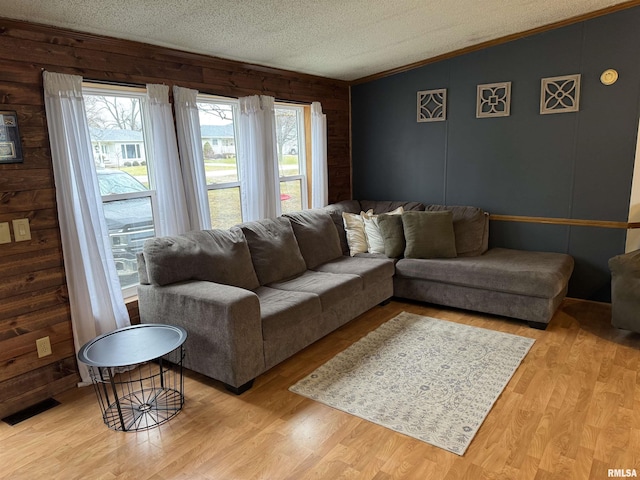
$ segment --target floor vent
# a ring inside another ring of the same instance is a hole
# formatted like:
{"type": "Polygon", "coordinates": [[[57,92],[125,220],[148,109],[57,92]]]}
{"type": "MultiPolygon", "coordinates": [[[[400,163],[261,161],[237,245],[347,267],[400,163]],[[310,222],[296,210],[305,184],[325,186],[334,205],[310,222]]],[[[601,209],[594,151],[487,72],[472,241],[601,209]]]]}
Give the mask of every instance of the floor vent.
{"type": "Polygon", "coordinates": [[[1,419],[2,421],[12,426],[50,409],[60,404],[61,403],[52,398],[50,398],[45,400],[6,417],[1,419]]]}

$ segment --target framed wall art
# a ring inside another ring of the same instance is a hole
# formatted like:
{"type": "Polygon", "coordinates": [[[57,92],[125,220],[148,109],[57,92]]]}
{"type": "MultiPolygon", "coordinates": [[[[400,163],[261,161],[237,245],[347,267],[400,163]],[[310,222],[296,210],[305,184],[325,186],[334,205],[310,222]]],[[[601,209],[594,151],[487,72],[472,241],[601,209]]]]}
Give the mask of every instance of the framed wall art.
{"type": "Polygon", "coordinates": [[[446,121],[446,103],[447,89],[437,89],[433,90],[417,91],[417,122],[429,122],[446,121]]]}
{"type": "Polygon", "coordinates": [[[510,116],[511,86],[511,82],[501,82],[499,83],[485,84],[477,85],[477,93],[476,118],[486,118],[510,116]]]}
{"type": "Polygon", "coordinates": [[[14,111],[0,111],[0,164],[13,163],[23,163],[22,150],[18,126],[17,113],[14,111]]]}
{"type": "Polygon", "coordinates": [[[571,112],[575,112],[579,111],[580,87],[581,74],[544,78],[541,81],[540,114],[550,114],[571,112]]]}

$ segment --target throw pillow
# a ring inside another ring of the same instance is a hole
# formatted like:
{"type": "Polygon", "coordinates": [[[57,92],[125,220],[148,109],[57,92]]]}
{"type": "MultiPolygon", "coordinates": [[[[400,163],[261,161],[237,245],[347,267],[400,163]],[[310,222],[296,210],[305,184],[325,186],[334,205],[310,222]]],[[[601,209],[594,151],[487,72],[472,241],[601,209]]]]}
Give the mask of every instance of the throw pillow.
{"type": "Polygon", "coordinates": [[[306,271],[306,264],[298,245],[289,219],[285,217],[279,217],[275,219],[265,219],[257,221],[244,223],[239,225],[243,232],[248,244],[256,274],[261,286],[296,276],[306,271]]]}
{"type": "Polygon", "coordinates": [[[246,240],[240,228],[234,227],[228,230],[213,230],[189,232],[179,236],[154,238],[146,241],[143,249],[147,272],[151,284],[161,286],[192,279],[220,283],[247,289],[256,289],[259,285],[246,240]]]}
{"type": "Polygon", "coordinates": [[[402,214],[403,229],[406,242],[404,257],[409,258],[451,258],[456,257],[455,238],[451,211],[441,211],[439,212],[406,212],[402,214]]]}
{"type": "MultiPolygon", "coordinates": [[[[378,215],[375,215],[367,213],[362,213],[367,244],[369,253],[380,254],[385,254],[385,243],[378,224],[378,215]]],[[[401,206],[385,214],[386,215],[401,215],[405,209],[401,206]]]]}
{"type": "Polygon", "coordinates": [[[342,256],[342,250],[337,229],[330,215],[322,210],[314,209],[284,214],[290,221],[299,247],[302,255],[306,263],[307,269],[314,269],[318,266],[342,256]]]}
{"type": "Polygon", "coordinates": [[[360,253],[366,253],[368,249],[362,214],[373,214],[372,210],[358,214],[343,212],[342,214],[350,256],[354,256],[360,253]]]}
{"type": "Polygon", "coordinates": [[[377,219],[378,225],[384,244],[384,254],[390,258],[399,258],[403,256],[405,248],[405,240],[403,228],[402,215],[398,215],[380,214],[377,219]]]}
{"type": "Polygon", "coordinates": [[[427,211],[437,211],[448,210],[452,211],[457,257],[477,256],[481,255],[487,251],[488,247],[488,229],[489,225],[488,214],[479,208],[468,206],[452,206],[430,205],[426,207],[427,211]]]}

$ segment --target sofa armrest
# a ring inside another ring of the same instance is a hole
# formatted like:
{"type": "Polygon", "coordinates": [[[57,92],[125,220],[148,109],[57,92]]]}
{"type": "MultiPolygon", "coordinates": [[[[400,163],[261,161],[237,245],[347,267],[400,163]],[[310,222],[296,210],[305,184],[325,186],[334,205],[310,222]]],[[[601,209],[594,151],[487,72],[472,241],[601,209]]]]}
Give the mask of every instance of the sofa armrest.
{"type": "Polygon", "coordinates": [[[185,367],[219,380],[232,386],[238,387],[250,381],[265,371],[261,317],[258,296],[251,291],[231,286],[203,281],[187,281],[160,287],[149,285],[139,285],[138,290],[140,316],[142,323],[161,323],[181,326],[187,330],[188,336],[186,343],[185,367]]]}
{"type": "Polygon", "coordinates": [[[608,263],[611,271],[613,275],[627,275],[636,277],[640,276],[640,249],[635,251],[629,252],[624,254],[618,255],[610,259],[608,263]]]}

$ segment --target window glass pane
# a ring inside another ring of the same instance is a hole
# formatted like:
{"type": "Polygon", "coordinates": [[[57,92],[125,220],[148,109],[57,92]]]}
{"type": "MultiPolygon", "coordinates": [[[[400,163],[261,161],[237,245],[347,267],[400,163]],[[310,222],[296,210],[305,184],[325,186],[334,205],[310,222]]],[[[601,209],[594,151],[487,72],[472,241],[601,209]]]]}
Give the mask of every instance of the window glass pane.
{"type": "MultiPolygon", "coordinates": [[[[147,163],[145,152],[140,98],[103,95],[85,94],[84,96],[95,165],[99,175],[102,171],[106,176],[110,171],[117,170],[125,172],[133,177],[148,190],[149,186],[147,163]]],[[[131,183],[132,192],[140,191],[139,186],[131,183]]],[[[103,192],[101,184],[101,195],[110,194],[103,192]]],[[[117,193],[128,193],[126,190],[117,193]]]]}
{"type": "Polygon", "coordinates": [[[284,182],[280,182],[280,189],[281,193],[280,197],[281,201],[281,207],[282,213],[287,213],[302,210],[303,207],[302,202],[302,185],[300,179],[293,180],[284,182]]]}
{"type": "Polygon", "coordinates": [[[230,188],[213,189],[208,191],[209,204],[211,215],[212,228],[220,228],[225,229],[242,222],[242,215],[240,195],[240,187],[232,187],[230,188]]]}
{"type": "Polygon", "coordinates": [[[151,197],[135,198],[103,202],[103,208],[108,229],[110,242],[121,287],[125,288],[138,284],[138,278],[136,254],[142,250],[144,241],[155,236],[154,224],[152,212],[151,197]]]}
{"type": "Polygon", "coordinates": [[[236,146],[233,111],[232,104],[205,102],[198,102],[198,108],[200,113],[201,135],[206,176],[208,185],[212,185],[238,181],[238,172],[236,156],[236,146]]]}
{"type": "Polygon", "coordinates": [[[276,109],[276,131],[279,172],[280,177],[297,175],[301,174],[300,161],[300,143],[301,138],[299,116],[298,109],[292,108],[284,108],[280,107],[276,109]]]}
{"type": "Polygon", "coordinates": [[[142,100],[144,93],[103,91],[92,86],[85,86],[84,98],[90,133],[93,156],[92,160],[95,165],[107,228],[117,273],[122,289],[129,289],[138,284],[137,261],[136,254],[141,251],[145,240],[155,236],[152,202],[153,192],[150,188],[143,128],[142,100]],[[118,199],[113,199],[115,195],[120,195],[118,199]],[[125,198],[132,195],[137,198],[125,198]]]}

